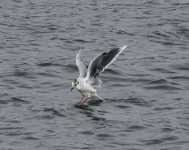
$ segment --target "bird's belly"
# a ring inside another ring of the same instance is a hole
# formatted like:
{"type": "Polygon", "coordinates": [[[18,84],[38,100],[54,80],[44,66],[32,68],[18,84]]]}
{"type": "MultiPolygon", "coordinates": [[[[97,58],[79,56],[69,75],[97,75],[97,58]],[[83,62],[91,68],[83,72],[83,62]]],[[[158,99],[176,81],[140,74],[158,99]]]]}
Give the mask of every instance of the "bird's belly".
{"type": "Polygon", "coordinates": [[[93,95],[91,93],[87,92],[82,92],[84,93],[80,93],[85,97],[89,98],[93,95]]]}
{"type": "Polygon", "coordinates": [[[76,89],[79,91],[85,93],[85,92],[88,93],[96,93],[96,90],[91,87],[90,88],[88,87],[80,87],[76,89]]]}
{"type": "Polygon", "coordinates": [[[82,95],[85,97],[89,98],[94,95],[96,91],[92,89],[80,88],[77,89],[81,94],[82,95]]]}
{"type": "Polygon", "coordinates": [[[89,98],[94,94],[92,93],[87,91],[79,90],[78,90],[81,94],[82,95],[85,97],[89,98]]]}

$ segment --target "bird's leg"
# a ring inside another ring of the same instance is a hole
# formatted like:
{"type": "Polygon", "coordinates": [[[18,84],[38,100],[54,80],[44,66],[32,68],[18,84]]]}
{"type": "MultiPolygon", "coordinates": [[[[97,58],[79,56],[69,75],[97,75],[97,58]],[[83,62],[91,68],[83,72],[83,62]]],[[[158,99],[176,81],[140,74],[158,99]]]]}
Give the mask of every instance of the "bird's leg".
{"type": "Polygon", "coordinates": [[[84,99],[84,97],[83,95],[81,99],[78,103],[78,104],[82,104],[84,99]]]}
{"type": "Polygon", "coordinates": [[[82,104],[86,102],[86,101],[90,99],[91,98],[86,98],[82,103],[82,104]]]}
{"type": "Polygon", "coordinates": [[[82,95],[82,99],[77,103],[76,102],[76,106],[79,106],[85,103],[89,98],[84,99],[86,98],[83,96],[82,95]]]}

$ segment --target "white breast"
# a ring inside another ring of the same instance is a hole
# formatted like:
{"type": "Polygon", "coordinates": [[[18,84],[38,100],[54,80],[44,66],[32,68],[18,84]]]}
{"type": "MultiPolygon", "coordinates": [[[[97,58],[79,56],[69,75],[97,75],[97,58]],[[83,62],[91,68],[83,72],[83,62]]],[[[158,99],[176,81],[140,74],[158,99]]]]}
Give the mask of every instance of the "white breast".
{"type": "Polygon", "coordinates": [[[79,83],[76,88],[81,94],[87,97],[91,97],[93,95],[98,91],[96,90],[82,78],[80,80],[79,78],[79,83]]]}

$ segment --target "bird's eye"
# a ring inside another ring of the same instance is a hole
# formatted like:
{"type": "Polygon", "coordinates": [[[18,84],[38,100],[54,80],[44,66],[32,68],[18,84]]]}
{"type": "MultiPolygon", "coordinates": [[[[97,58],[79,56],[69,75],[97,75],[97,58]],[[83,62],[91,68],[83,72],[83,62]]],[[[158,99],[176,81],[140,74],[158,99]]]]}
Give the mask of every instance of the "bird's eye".
{"type": "Polygon", "coordinates": [[[79,83],[79,81],[75,80],[74,85],[75,86],[77,86],[79,83]]]}

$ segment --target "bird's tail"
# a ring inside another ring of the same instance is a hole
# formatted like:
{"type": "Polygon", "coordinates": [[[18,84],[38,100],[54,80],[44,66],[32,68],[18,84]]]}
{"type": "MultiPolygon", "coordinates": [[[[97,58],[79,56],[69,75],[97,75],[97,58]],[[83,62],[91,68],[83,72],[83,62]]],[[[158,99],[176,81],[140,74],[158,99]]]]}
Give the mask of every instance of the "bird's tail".
{"type": "Polygon", "coordinates": [[[103,99],[96,94],[96,95],[91,97],[92,100],[103,101],[105,100],[103,99]]]}

